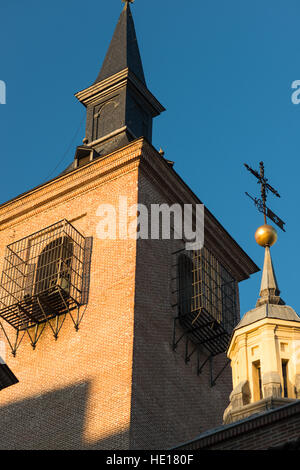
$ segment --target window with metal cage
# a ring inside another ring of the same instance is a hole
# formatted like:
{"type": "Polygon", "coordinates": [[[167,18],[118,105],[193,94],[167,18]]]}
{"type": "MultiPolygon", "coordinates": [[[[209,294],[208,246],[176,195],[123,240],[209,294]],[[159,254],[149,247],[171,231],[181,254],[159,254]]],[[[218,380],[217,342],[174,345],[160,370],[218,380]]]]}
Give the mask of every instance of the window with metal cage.
{"type": "MultiPolygon", "coordinates": [[[[60,317],[70,314],[76,327],[78,327],[78,317],[74,318],[71,312],[85,303],[84,294],[86,279],[86,268],[88,263],[89,251],[86,238],[77,231],[66,219],[17,241],[7,246],[4,261],[0,290],[0,317],[12,326],[17,332],[17,337],[22,330],[28,332],[34,347],[40,333],[39,326],[48,323],[53,330],[54,336],[57,337],[61,323],[60,317]],[[54,325],[49,321],[55,318],[57,319],[54,325]],[[35,331],[32,337],[33,327],[35,331]]],[[[6,334],[2,321],[0,325],[6,334]]]]}
{"type": "Polygon", "coordinates": [[[178,317],[176,318],[185,332],[195,344],[205,346],[213,356],[226,350],[231,333],[238,320],[237,282],[229,272],[219,261],[210,250],[205,247],[203,249],[191,252],[183,252],[177,255],[177,269],[178,317]]]}

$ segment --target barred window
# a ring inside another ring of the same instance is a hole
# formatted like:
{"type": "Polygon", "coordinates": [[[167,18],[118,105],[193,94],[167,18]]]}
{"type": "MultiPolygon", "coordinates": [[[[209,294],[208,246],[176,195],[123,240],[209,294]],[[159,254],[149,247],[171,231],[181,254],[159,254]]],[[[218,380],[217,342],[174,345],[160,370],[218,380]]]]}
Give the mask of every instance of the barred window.
{"type": "Polygon", "coordinates": [[[203,249],[191,252],[186,252],[179,255],[177,260],[178,298],[178,310],[180,322],[184,328],[188,331],[195,342],[205,343],[210,337],[221,338],[221,329],[228,338],[238,321],[237,282],[230,273],[219,261],[210,250],[205,247],[203,249]]]}
{"type": "Polygon", "coordinates": [[[59,237],[48,244],[42,251],[38,258],[34,291],[35,294],[39,294],[52,288],[59,286],[66,291],[69,291],[70,287],[72,255],[73,255],[73,244],[70,238],[66,237],[59,237]]]}
{"type": "Polygon", "coordinates": [[[68,221],[63,220],[30,235],[7,246],[0,288],[0,316],[18,330],[23,330],[79,307],[82,303],[83,282],[85,259],[85,239],[68,221]]]}

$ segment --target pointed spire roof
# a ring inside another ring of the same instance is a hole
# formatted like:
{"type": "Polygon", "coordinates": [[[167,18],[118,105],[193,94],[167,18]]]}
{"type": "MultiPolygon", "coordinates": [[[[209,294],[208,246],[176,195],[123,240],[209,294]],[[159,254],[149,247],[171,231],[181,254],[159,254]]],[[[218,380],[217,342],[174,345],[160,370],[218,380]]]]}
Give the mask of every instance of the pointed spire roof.
{"type": "Polygon", "coordinates": [[[261,283],[260,293],[260,297],[257,302],[257,306],[264,304],[285,304],[280,297],[280,292],[275,274],[270,251],[270,247],[266,245],[265,249],[265,253],[264,264],[261,283]]]}
{"type": "Polygon", "coordinates": [[[127,0],[120,17],[102,67],[94,84],[77,93],[76,98],[87,108],[86,132],[84,140],[85,145],[94,149],[99,159],[127,145],[133,140],[143,137],[151,143],[152,139],[153,119],[166,110],[148,89],[146,83],[133,20],[129,3],[134,0],[127,0]]]}
{"type": "Polygon", "coordinates": [[[146,83],[141,58],[138,45],[134,23],[129,2],[127,0],[121,14],[112,39],[102,67],[95,83],[100,82],[127,68],[136,75],[136,76],[145,86],[146,83]]]}
{"type": "Polygon", "coordinates": [[[260,297],[257,302],[256,307],[245,314],[234,330],[235,331],[241,328],[257,322],[265,318],[271,318],[283,320],[300,322],[300,316],[289,306],[285,305],[285,302],[281,299],[277,281],[273,265],[269,246],[265,246],[265,255],[260,292],[260,297]]]}

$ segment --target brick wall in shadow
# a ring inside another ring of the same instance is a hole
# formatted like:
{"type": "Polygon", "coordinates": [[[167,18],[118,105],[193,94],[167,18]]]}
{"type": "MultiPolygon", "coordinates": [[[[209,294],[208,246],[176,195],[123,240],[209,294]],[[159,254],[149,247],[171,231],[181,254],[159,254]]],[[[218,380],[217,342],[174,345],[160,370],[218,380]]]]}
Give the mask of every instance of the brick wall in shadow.
{"type": "Polygon", "coordinates": [[[0,450],[106,450],[122,448],[122,442],[127,442],[128,438],[125,433],[116,433],[91,445],[87,444],[84,439],[84,432],[86,420],[86,408],[89,391],[89,383],[85,382],[54,391],[38,396],[0,407],[0,429],[1,435],[0,450]]]}

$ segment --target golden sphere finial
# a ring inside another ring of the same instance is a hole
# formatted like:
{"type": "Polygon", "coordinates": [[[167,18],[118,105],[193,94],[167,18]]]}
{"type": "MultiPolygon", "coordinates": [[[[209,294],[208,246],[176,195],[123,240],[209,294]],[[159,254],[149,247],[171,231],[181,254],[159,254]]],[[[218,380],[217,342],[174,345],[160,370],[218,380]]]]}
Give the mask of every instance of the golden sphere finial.
{"type": "Polygon", "coordinates": [[[258,228],[255,233],[255,239],[256,241],[259,245],[264,247],[269,246],[269,247],[275,244],[277,240],[277,233],[274,227],[270,225],[266,224],[258,228]]]}

